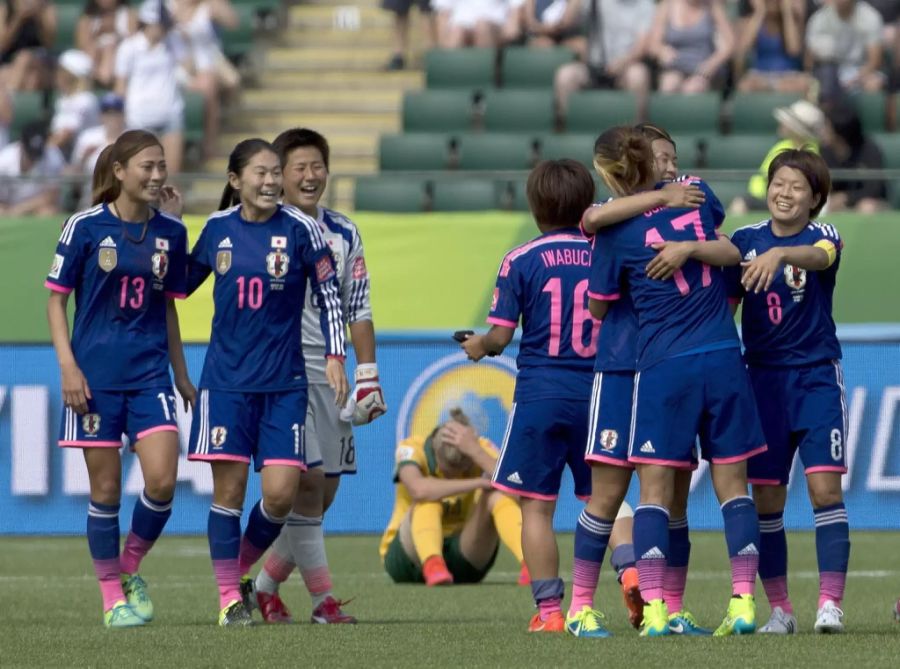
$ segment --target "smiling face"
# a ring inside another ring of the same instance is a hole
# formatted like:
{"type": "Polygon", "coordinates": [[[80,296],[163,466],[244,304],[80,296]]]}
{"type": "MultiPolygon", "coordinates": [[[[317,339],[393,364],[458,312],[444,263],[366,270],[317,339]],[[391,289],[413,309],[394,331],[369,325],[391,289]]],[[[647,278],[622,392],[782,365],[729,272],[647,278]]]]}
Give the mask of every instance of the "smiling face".
{"type": "Polygon", "coordinates": [[[677,176],[677,159],[676,148],[670,141],[663,139],[657,139],[652,141],[651,146],[654,158],[654,167],[655,177],[657,181],[669,181],[674,180],[677,176]]]}
{"type": "Polygon", "coordinates": [[[328,178],[328,171],[322,154],[318,148],[313,146],[301,146],[287,153],[284,170],[284,196],[287,203],[297,207],[309,215],[315,216],[317,205],[325,190],[328,178]]]}
{"type": "Polygon", "coordinates": [[[143,149],[134,155],[123,164],[116,162],[113,167],[114,176],[121,184],[121,191],[135,202],[154,203],[159,199],[160,191],[167,178],[167,172],[166,163],[162,148],[158,145],[152,145],[143,149]]]}
{"type": "Polygon", "coordinates": [[[819,204],[820,196],[814,192],[809,182],[803,172],[793,167],[783,166],[775,172],[770,182],[767,193],[767,204],[773,222],[790,230],[795,230],[803,227],[809,222],[811,213],[819,204]]]}
{"type": "Polygon", "coordinates": [[[278,155],[267,149],[263,149],[254,154],[240,172],[240,174],[229,173],[229,182],[234,189],[239,192],[241,204],[249,215],[270,213],[275,210],[282,192],[283,180],[282,167],[278,155]]]}

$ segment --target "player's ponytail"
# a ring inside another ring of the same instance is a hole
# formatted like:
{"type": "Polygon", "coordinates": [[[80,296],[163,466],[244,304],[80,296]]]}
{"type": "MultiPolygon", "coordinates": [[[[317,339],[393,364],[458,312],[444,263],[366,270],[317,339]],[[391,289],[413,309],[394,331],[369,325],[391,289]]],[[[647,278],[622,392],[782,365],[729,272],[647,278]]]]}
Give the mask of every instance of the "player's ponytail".
{"type": "Polygon", "coordinates": [[[263,151],[271,152],[283,160],[271,143],[260,138],[252,138],[240,141],[230,153],[227,167],[228,181],[223,190],[218,209],[222,210],[227,209],[240,203],[240,191],[233,187],[231,181],[232,177],[239,178],[243,169],[248,165],[254,156],[263,151]]]}
{"type": "Polygon", "coordinates": [[[92,178],[92,205],[113,202],[118,198],[121,192],[121,183],[115,175],[115,165],[127,166],[128,160],[148,147],[157,146],[162,150],[162,146],[158,138],[152,133],[142,130],[131,130],[125,132],[112,144],[103,149],[96,163],[92,178]]]}
{"type": "Polygon", "coordinates": [[[609,129],[599,136],[595,143],[593,164],[598,173],[615,193],[619,196],[633,194],[640,186],[653,182],[653,157],[650,142],[643,132],[627,126],[622,126],[609,129]]]}

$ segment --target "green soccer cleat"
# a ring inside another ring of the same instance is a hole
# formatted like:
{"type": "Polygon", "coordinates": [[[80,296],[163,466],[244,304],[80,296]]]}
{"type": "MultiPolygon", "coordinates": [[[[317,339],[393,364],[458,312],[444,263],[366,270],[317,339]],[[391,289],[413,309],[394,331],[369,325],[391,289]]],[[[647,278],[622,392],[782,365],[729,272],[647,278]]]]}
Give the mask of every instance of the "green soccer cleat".
{"type": "Polygon", "coordinates": [[[655,599],[645,603],[643,611],[643,619],[640,629],[640,636],[645,637],[655,637],[669,635],[670,633],[668,612],[665,602],[661,599],[655,599]]]}
{"type": "Polygon", "coordinates": [[[104,625],[108,628],[125,628],[141,626],[145,624],[144,620],[136,614],[126,601],[120,601],[115,603],[113,607],[104,613],[104,625]]]}
{"type": "Polygon", "coordinates": [[[692,614],[685,610],[670,614],[668,618],[669,630],[672,635],[695,636],[710,636],[712,631],[701,627],[697,624],[696,620],[692,614]]]}
{"type": "Polygon", "coordinates": [[[592,609],[589,605],[584,605],[580,611],[566,618],[566,631],[575,637],[592,638],[608,638],[612,635],[605,625],[606,621],[603,613],[592,609]]]}
{"type": "Polygon", "coordinates": [[[218,622],[219,626],[248,626],[253,625],[252,616],[241,600],[234,600],[220,611],[218,622]]]}
{"type": "Polygon", "coordinates": [[[149,622],[153,620],[154,616],[154,607],[147,591],[147,586],[145,581],[137,574],[132,575],[122,574],[122,587],[128,603],[132,610],[137,615],[145,622],[149,622]]]}
{"type": "Polygon", "coordinates": [[[756,627],[756,610],[755,601],[753,595],[734,595],[730,600],[725,619],[715,631],[713,636],[724,636],[754,634],[756,627]]]}

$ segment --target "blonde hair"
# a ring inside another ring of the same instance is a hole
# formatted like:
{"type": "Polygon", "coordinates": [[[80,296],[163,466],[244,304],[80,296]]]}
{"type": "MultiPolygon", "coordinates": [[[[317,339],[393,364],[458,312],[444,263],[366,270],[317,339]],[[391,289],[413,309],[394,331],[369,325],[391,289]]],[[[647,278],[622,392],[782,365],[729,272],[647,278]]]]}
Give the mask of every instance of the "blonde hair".
{"type": "Polygon", "coordinates": [[[634,193],[638,187],[653,180],[654,170],[654,162],[651,143],[646,135],[638,129],[626,126],[618,126],[610,129],[601,134],[595,141],[593,163],[596,171],[617,195],[628,195],[634,193]]]}
{"type": "MultiPolygon", "coordinates": [[[[441,455],[448,465],[455,469],[464,470],[471,468],[473,464],[470,458],[459,451],[459,449],[451,444],[440,441],[434,446],[441,451],[441,455]]],[[[468,416],[458,407],[454,407],[449,412],[450,419],[447,422],[453,421],[465,426],[470,426],[471,422],[468,416]]],[[[436,435],[440,428],[439,426],[432,434],[436,435]]]]}

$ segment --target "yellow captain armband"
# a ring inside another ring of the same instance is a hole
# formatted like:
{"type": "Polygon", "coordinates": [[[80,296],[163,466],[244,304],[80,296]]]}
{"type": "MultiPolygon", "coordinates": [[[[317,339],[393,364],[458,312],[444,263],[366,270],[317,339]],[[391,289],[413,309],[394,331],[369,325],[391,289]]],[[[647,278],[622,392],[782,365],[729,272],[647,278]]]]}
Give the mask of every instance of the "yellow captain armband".
{"type": "Polygon", "coordinates": [[[824,239],[815,243],[814,247],[824,250],[828,256],[828,268],[835,262],[837,255],[837,249],[833,242],[824,239]]]}

